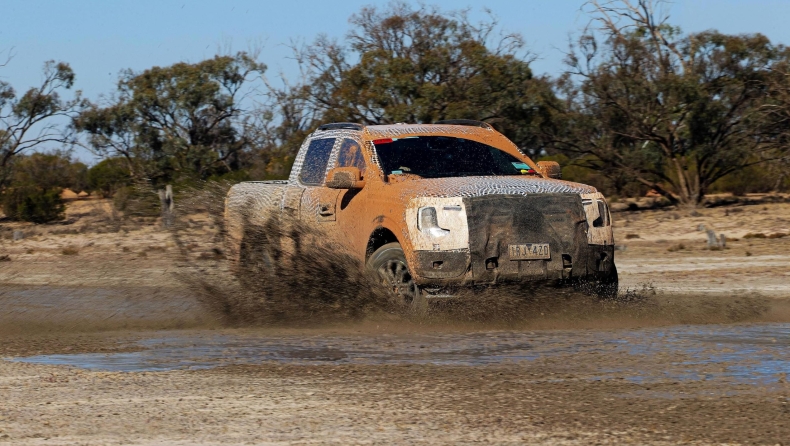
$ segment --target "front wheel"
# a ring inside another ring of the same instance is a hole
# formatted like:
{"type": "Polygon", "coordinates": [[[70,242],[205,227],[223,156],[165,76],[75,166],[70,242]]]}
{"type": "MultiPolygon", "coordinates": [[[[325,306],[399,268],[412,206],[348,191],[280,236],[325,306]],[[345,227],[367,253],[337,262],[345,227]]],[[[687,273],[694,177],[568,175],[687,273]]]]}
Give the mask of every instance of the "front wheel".
{"type": "Polygon", "coordinates": [[[387,244],[377,249],[370,257],[368,261],[368,267],[377,273],[382,283],[389,292],[396,306],[414,314],[423,314],[427,312],[427,301],[424,295],[414,280],[407,263],[404,252],[398,242],[387,244]]]}

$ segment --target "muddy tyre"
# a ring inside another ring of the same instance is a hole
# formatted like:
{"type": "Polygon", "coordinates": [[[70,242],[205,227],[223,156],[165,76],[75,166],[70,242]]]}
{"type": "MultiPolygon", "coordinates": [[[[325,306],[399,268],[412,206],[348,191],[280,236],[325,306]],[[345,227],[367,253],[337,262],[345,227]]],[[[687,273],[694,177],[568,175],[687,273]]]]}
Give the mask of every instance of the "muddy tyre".
{"type": "Polygon", "coordinates": [[[387,289],[391,298],[396,306],[412,314],[423,315],[427,312],[427,301],[419,286],[415,283],[410,271],[403,250],[398,242],[387,244],[377,249],[370,257],[368,261],[368,267],[377,273],[383,286],[387,289]]]}

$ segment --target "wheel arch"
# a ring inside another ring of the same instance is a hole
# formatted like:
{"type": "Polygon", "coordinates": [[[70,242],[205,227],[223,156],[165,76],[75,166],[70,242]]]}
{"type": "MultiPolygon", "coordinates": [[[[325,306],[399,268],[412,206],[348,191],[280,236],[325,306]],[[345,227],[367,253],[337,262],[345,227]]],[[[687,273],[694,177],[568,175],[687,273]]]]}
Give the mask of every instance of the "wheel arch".
{"type": "Polygon", "coordinates": [[[379,248],[389,243],[396,242],[400,244],[400,240],[396,236],[393,231],[386,227],[382,226],[378,226],[373,230],[368,239],[365,255],[366,262],[374,252],[379,248]]]}

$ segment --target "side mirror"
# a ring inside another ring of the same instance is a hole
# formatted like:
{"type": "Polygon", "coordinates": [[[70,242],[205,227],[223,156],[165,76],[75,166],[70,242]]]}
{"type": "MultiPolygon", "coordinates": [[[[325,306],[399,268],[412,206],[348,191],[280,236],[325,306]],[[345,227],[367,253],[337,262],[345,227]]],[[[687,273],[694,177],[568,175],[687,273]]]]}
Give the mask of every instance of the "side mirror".
{"type": "Polygon", "coordinates": [[[327,178],[326,187],[334,189],[362,189],[365,185],[365,181],[361,180],[361,170],[357,167],[338,167],[330,170],[327,178]]]}
{"type": "Polygon", "coordinates": [[[561,168],[558,162],[554,161],[540,161],[536,163],[540,172],[545,176],[549,178],[556,179],[562,179],[562,173],[561,168]]]}

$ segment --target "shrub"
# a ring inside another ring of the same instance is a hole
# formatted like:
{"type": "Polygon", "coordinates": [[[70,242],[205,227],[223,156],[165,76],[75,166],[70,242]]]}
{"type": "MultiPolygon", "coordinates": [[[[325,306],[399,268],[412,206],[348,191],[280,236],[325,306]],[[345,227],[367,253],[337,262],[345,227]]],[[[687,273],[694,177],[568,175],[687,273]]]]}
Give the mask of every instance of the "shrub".
{"type": "Polygon", "coordinates": [[[87,188],[88,169],[83,163],[73,160],[67,151],[56,151],[49,153],[34,153],[30,155],[22,156],[13,161],[12,174],[7,184],[13,187],[36,187],[46,190],[58,188],[69,188],[78,193],[87,188]]]}
{"type": "Polygon", "coordinates": [[[98,163],[89,169],[87,175],[88,182],[92,190],[101,192],[106,197],[112,196],[121,188],[130,184],[131,180],[130,172],[126,164],[125,160],[118,158],[109,158],[98,163]]]}
{"type": "Polygon", "coordinates": [[[43,189],[28,186],[30,187],[20,187],[6,190],[2,197],[2,205],[5,215],[11,219],[39,223],[47,223],[55,221],[64,219],[65,206],[60,196],[61,188],[55,188],[43,189]]]}
{"type": "Polygon", "coordinates": [[[161,204],[159,198],[156,193],[145,186],[125,186],[118,189],[113,196],[113,205],[116,210],[123,212],[126,216],[147,217],[156,217],[160,215],[161,211],[161,204]]]}
{"type": "Polygon", "coordinates": [[[727,192],[731,193],[735,196],[742,196],[748,193],[764,193],[771,192],[777,184],[778,179],[777,172],[772,171],[767,164],[761,164],[744,167],[716,181],[710,188],[710,193],[718,193],[727,192]]]}

